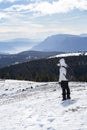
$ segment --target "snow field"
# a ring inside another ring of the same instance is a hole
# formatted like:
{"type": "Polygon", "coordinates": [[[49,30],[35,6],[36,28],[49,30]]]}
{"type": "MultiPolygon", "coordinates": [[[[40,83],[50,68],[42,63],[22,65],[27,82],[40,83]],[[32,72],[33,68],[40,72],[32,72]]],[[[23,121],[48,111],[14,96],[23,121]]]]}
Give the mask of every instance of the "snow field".
{"type": "Polygon", "coordinates": [[[7,80],[3,81],[0,81],[0,130],[87,130],[87,83],[83,83],[77,82],[79,83],[73,82],[69,83],[71,91],[71,96],[72,100],[67,100],[64,102],[61,101],[62,97],[61,96],[61,89],[58,83],[57,82],[39,83],[27,81],[7,80]]]}

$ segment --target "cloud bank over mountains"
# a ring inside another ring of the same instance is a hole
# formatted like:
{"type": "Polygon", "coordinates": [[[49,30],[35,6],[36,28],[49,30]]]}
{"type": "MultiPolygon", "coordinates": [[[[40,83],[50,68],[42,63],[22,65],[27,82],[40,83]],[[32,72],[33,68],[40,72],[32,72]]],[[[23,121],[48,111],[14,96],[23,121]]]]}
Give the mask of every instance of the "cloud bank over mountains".
{"type": "Polygon", "coordinates": [[[46,1],[40,0],[0,0],[0,39],[10,39],[10,37],[15,38],[18,36],[19,37],[36,37],[34,38],[46,37],[51,34],[54,33],[86,33],[87,31],[86,25],[87,19],[87,0],[44,0],[46,1]],[[51,24],[50,22],[51,20],[51,24]]]}

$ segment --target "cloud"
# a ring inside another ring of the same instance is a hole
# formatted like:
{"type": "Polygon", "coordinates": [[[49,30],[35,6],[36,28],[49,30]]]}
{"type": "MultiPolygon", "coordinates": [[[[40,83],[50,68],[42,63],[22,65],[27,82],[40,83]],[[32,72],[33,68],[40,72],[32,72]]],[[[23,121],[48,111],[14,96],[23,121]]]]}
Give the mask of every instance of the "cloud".
{"type": "Polygon", "coordinates": [[[15,2],[17,0],[6,0],[9,2],[15,2]]]}
{"type": "Polygon", "coordinates": [[[0,2],[15,2],[17,0],[0,0],[0,2]]]}
{"type": "Polygon", "coordinates": [[[0,12],[0,19],[4,18],[8,18],[8,15],[6,13],[2,12],[0,12]]]}
{"type": "Polygon", "coordinates": [[[39,32],[40,34],[44,28],[44,26],[39,24],[36,24],[31,21],[27,20],[29,21],[26,21],[18,19],[17,18],[12,16],[10,20],[11,21],[5,22],[0,24],[0,39],[3,39],[1,40],[6,39],[11,39],[19,37],[21,38],[25,37],[26,38],[36,38],[36,34],[37,35],[39,36],[39,32]]]}
{"type": "MultiPolygon", "coordinates": [[[[84,19],[87,21],[85,17],[86,17],[86,15],[84,13],[80,12],[82,13],[80,15],[72,13],[74,14],[73,15],[69,14],[65,15],[64,13],[67,13],[75,9],[82,10],[86,10],[87,12],[87,0],[56,0],[52,2],[48,2],[48,0],[44,1],[40,0],[31,0],[26,4],[26,2],[25,3],[20,2],[21,4],[16,3],[6,4],[5,5],[0,11],[0,39],[4,39],[20,37],[27,37],[38,38],[42,38],[50,34],[59,33],[71,33],[69,32],[76,33],[84,31],[82,32],[87,32],[86,23],[85,25],[84,19]],[[48,17],[48,15],[56,14],[60,14],[63,13],[60,18],[60,15],[57,15],[57,17],[53,16],[54,17],[48,17]],[[41,17],[39,16],[44,16],[46,17],[38,18],[36,17],[41,17]],[[77,26],[81,29],[79,30],[78,28],[77,30],[77,26]],[[84,26],[86,27],[83,28],[83,25],[84,26]],[[83,13],[84,15],[84,17],[83,17],[83,13]],[[35,1],[40,1],[38,2],[35,1]],[[77,24],[76,23],[77,20],[77,24]],[[80,24],[81,26],[79,26],[80,24]],[[82,26],[82,28],[80,27],[82,26]],[[30,2],[31,1],[31,4],[30,2]],[[63,16],[65,17],[62,17],[63,16]]],[[[10,2],[17,1],[21,1],[23,0],[6,0],[10,2]]],[[[6,1],[4,0],[0,0],[0,2],[2,1],[6,1]]],[[[23,1],[28,1],[29,0],[25,0],[23,1]]]]}
{"type": "Polygon", "coordinates": [[[18,12],[23,11],[29,11],[34,13],[38,13],[42,15],[48,15],[60,13],[66,13],[72,10],[76,9],[83,10],[87,10],[87,0],[58,0],[60,1],[55,1],[50,3],[46,1],[42,2],[37,2],[26,5],[14,5],[9,8],[5,9],[8,11],[20,11],[18,12]]]}
{"type": "Polygon", "coordinates": [[[52,2],[53,3],[46,2],[42,2],[38,4],[29,6],[29,10],[40,13],[44,15],[49,15],[57,13],[66,13],[72,10],[76,9],[83,10],[87,10],[87,0],[58,0],[60,1],[52,2]]]}

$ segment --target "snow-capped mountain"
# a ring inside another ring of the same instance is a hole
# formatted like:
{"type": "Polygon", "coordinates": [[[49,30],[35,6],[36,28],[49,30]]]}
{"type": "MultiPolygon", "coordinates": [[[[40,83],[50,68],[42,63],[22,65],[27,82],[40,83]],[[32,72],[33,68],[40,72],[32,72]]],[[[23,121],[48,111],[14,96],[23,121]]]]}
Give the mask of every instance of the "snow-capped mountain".
{"type": "Polygon", "coordinates": [[[56,34],[58,35],[53,35],[48,37],[42,42],[32,48],[33,50],[48,51],[55,51],[68,52],[72,52],[83,51],[87,51],[87,38],[86,34],[85,36],[81,35],[83,36],[79,35],[76,35],[64,34],[56,34]]]}
{"type": "Polygon", "coordinates": [[[70,82],[69,84],[71,91],[71,100],[67,100],[64,102],[61,101],[62,97],[61,93],[61,89],[58,83],[56,82],[47,82],[41,83],[26,81],[8,80],[4,80],[6,81],[0,81],[0,130],[87,130],[87,100],[86,102],[87,96],[87,83],[85,82],[70,82]]]}

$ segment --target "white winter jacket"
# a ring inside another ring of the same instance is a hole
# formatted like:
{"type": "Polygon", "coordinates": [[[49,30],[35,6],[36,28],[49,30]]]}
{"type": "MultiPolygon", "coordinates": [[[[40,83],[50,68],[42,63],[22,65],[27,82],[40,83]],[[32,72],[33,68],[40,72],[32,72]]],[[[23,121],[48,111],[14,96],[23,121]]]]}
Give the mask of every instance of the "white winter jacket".
{"type": "MultiPolygon", "coordinates": [[[[59,82],[64,81],[69,81],[66,79],[66,75],[67,71],[66,70],[67,64],[66,64],[64,59],[63,58],[59,60],[60,67],[59,72],[59,82]]],[[[58,63],[57,65],[59,66],[58,63]]]]}

